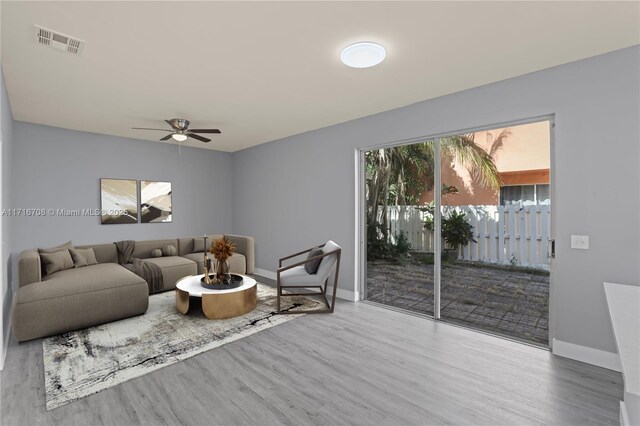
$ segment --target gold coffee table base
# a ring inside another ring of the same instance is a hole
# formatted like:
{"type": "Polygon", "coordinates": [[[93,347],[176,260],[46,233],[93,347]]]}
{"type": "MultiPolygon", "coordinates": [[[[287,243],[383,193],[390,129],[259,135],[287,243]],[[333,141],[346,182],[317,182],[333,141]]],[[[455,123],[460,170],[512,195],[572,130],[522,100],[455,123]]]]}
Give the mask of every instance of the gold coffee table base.
{"type": "MultiPolygon", "coordinates": [[[[257,305],[257,285],[237,291],[216,293],[204,293],[200,296],[202,300],[202,309],[205,315],[209,319],[225,319],[243,315],[255,309],[257,305]]],[[[189,307],[190,292],[176,288],[176,308],[179,313],[183,314],[187,314],[189,307]]]]}
{"type": "Polygon", "coordinates": [[[189,306],[189,298],[190,296],[188,292],[181,290],[176,288],[176,307],[178,312],[184,315],[188,312],[189,306]]]}

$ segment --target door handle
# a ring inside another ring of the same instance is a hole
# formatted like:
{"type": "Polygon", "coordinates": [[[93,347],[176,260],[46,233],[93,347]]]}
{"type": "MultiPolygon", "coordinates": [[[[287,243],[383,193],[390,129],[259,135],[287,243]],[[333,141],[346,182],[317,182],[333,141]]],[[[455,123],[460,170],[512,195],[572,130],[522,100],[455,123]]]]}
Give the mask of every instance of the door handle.
{"type": "Polygon", "coordinates": [[[550,242],[550,256],[551,258],[555,258],[555,239],[551,239],[550,242]]]}

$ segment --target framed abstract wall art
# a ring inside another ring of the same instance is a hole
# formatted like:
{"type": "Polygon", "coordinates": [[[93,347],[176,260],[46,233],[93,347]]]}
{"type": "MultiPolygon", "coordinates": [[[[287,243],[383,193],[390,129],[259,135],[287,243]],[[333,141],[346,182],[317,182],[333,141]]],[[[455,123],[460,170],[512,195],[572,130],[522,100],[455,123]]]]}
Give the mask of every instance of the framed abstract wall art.
{"type": "Polygon", "coordinates": [[[138,204],[137,181],[135,180],[100,178],[101,198],[101,224],[129,224],[138,222],[138,204]]]}
{"type": "Polygon", "coordinates": [[[141,223],[165,223],[172,222],[172,187],[171,182],[163,182],[142,180],[140,187],[140,201],[141,223]]]}

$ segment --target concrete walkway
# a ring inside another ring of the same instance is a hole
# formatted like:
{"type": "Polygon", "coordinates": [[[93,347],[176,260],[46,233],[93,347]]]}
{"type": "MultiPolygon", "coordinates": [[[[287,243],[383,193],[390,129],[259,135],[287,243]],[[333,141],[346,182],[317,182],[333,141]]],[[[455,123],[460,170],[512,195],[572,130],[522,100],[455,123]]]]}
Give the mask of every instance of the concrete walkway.
{"type": "MultiPolygon", "coordinates": [[[[441,298],[441,316],[443,320],[449,321],[541,345],[548,346],[548,315],[549,275],[543,272],[532,272],[522,268],[502,268],[491,265],[468,262],[444,263],[441,278],[442,285],[441,298]]],[[[424,263],[414,260],[399,263],[378,260],[367,262],[367,300],[433,316],[433,264],[424,263]]]]}

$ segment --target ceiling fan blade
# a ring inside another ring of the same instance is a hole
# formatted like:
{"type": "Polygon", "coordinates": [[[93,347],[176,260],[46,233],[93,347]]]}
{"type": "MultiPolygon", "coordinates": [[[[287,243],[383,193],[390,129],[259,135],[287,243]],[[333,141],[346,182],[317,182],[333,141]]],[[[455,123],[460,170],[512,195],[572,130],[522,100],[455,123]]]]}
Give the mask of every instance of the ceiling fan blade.
{"type": "Polygon", "coordinates": [[[188,136],[195,139],[206,143],[211,141],[212,140],[195,134],[190,131],[186,133],[187,135],[188,136]]]}
{"type": "Polygon", "coordinates": [[[164,137],[160,139],[160,141],[164,141],[172,138],[173,134],[174,133],[171,133],[169,134],[164,137]]]}
{"type": "Polygon", "coordinates": [[[174,129],[179,130],[179,128],[175,122],[171,120],[163,120],[167,123],[174,129]]]}
{"type": "Polygon", "coordinates": [[[141,130],[153,130],[169,132],[173,132],[173,130],[165,129],[148,128],[144,128],[132,127],[132,129],[141,130]]]}
{"type": "Polygon", "coordinates": [[[222,132],[218,129],[189,129],[190,132],[197,133],[212,133],[219,134],[222,132]]]}

